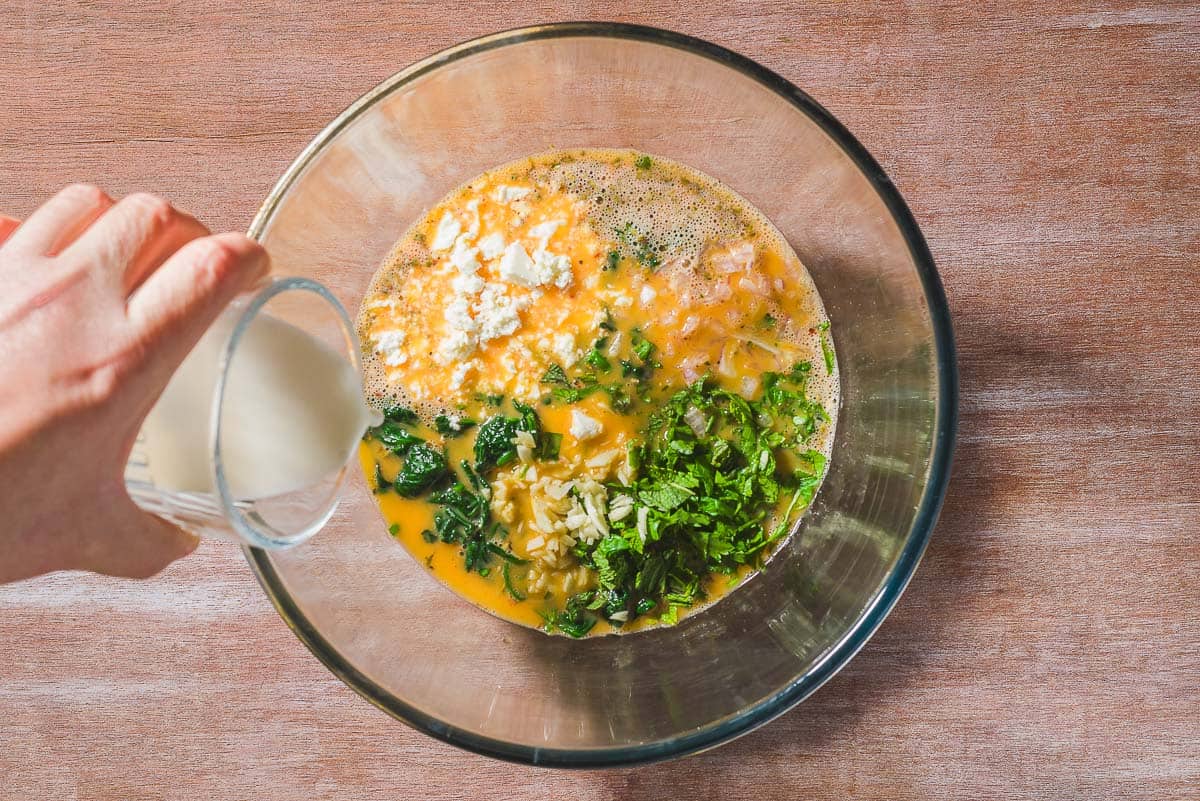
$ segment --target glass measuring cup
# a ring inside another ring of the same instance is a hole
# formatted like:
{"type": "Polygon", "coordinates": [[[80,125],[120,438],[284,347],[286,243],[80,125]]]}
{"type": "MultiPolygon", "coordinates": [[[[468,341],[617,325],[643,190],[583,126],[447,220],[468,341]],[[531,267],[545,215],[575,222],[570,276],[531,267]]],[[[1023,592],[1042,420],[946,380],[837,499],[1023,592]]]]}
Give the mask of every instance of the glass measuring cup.
{"type": "Polygon", "coordinates": [[[126,467],[125,480],[130,497],[142,508],[199,535],[270,549],[286,548],[307,540],[323,527],[333,513],[352,469],[357,443],[371,418],[362,397],[360,352],[354,328],[344,307],[324,285],[302,277],[276,277],[258,292],[237,298],[205,335],[175,375],[144,423],[126,467]]]}

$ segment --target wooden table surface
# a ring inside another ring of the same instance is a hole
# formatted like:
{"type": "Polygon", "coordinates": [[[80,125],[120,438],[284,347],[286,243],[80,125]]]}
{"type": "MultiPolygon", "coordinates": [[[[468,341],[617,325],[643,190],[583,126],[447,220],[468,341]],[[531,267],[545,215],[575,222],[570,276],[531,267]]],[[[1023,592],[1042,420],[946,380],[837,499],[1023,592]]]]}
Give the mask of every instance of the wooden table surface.
{"type": "Polygon", "coordinates": [[[604,772],[556,772],[501,763],[458,751],[396,723],[330,676],[279,621],[237,550],[214,542],[153,580],[139,583],[63,574],[0,588],[0,799],[427,799],[1154,798],[1200,797],[1200,421],[1200,6],[1139,0],[1130,3],[742,2],[711,0],[684,11],[668,0],[650,0],[632,17],[600,3],[299,3],[271,0],[100,3],[17,0],[0,6],[0,210],[22,216],[66,181],[92,180],[120,194],[143,188],[167,195],[217,228],[243,229],[274,180],[319,128],[362,92],[411,61],[463,39],[497,29],[555,19],[616,18],[674,28],[737,49],[797,82],[845,122],[891,174],[922,225],[945,282],[960,348],[962,416],[950,495],[924,562],[894,613],[860,655],[813,698],[776,722],[714,752],[659,766],[604,772]]]}

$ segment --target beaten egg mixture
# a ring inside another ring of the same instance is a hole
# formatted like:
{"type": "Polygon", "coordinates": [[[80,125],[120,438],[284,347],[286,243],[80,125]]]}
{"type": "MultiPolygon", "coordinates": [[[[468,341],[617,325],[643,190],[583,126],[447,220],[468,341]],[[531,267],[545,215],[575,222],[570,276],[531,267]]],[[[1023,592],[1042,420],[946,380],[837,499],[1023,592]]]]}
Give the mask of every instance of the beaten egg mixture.
{"type": "Polygon", "coordinates": [[[810,502],[825,471],[838,396],[835,362],[826,316],[808,274],[774,227],[745,201],[712,179],[676,163],[630,151],[590,150],[543,154],[496,168],[448,194],[405,234],[376,276],[359,312],[358,331],[364,345],[368,398],[387,418],[363,439],[361,462],[392,535],[451,589],[508,620],[576,637],[669,624],[717,600],[763,565],[810,502]]]}

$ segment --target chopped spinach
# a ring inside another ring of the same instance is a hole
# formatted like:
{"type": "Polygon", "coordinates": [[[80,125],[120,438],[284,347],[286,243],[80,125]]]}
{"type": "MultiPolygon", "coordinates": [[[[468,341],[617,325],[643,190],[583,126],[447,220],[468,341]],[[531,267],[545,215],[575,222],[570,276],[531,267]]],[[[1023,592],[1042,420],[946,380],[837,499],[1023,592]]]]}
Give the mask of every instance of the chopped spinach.
{"type": "Polygon", "coordinates": [[[419,419],[417,414],[409,408],[397,405],[386,407],[382,410],[385,420],[406,425],[418,423],[419,419]]]}
{"type": "Polygon", "coordinates": [[[399,495],[409,498],[416,497],[440,480],[449,475],[449,470],[444,454],[425,443],[412,446],[408,452],[399,474],[393,483],[399,495]]]}
{"type": "Polygon", "coordinates": [[[486,495],[469,491],[462,483],[457,481],[450,486],[431,495],[430,500],[441,507],[434,515],[436,533],[442,542],[462,545],[465,566],[468,571],[475,571],[484,575],[493,552],[494,540],[499,539],[504,530],[498,524],[490,519],[490,505],[486,495]]]}
{"type": "Polygon", "coordinates": [[[421,438],[411,433],[400,424],[390,420],[385,420],[382,424],[369,430],[366,435],[379,440],[388,450],[397,455],[402,456],[406,455],[411,448],[423,442],[421,438]]]}
{"type": "Polygon", "coordinates": [[[504,466],[517,458],[516,450],[513,440],[518,429],[519,420],[501,415],[495,415],[483,423],[480,427],[474,444],[475,468],[482,473],[496,467],[504,466]]]}
{"type": "Polygon", "coordinates": [[[474,420],[463,418],[452,418],[446,415],[438,415],[435,419],[435,429],[440,435],[451,438],[459,436],[463,433],[476,425],[474,420]]]}

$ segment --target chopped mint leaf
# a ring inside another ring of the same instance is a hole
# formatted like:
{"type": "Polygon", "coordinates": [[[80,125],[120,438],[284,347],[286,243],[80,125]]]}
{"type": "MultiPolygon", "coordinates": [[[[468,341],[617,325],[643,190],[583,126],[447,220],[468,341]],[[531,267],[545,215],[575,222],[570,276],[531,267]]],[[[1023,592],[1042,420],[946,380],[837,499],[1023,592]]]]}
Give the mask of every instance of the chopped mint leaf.
{"type": "Polygon", "coordinates": [[[653,163],[651,158],[647,155],[642,155],[634,161],[636,168],[642,170],[650,169],[653,163]]]}
{"type": "Polygon", "coordinates": [[[635,328],[631,332],[631,339],[634,352],[643,363],[647,363],[657,348],[653,343],[644,338],[640,330],[635,328]]]}
{"type": "Polygon", "coordinates": [[[584,358],[584,362],[603,372],[609,372],[612,368],[611,363],[598,348],[594,347],[584,358]]]}
{"type": "Polygon", "coordinates": [[[797,513],[810,503],[824,473],[824,456],[805,445],[825,416],[824,410],[804,394],[808,365],[799,365],[788,373],[765,374],[763,399],[751,402],[704,379],[670,396],[651,417],[639,440],[628,445],[629,464],[638,472],[635,481],[621,491],[634,499],[634,509],[611,523],[609,535],[590,545],[580,544],[571,551],[582,564],[596,571],[598,587],[579,597],[574,609],[565,609],[547,623],[557,630],[587,625],[589,612],[617,626],[656,611],[664,622],[677,621],[680,610],[705,600],[705,582],[714,574],[735,576],[741,566],[757,566],[768,548],[789,530],[797,513]]]}
{"type": "Polygon", "coordinates": [[[568,386],[569,382],[566,373],[559,364],[555,363],[550,365],[541,378],[541,382],[547,384],[564,386],[568,386]]]}

